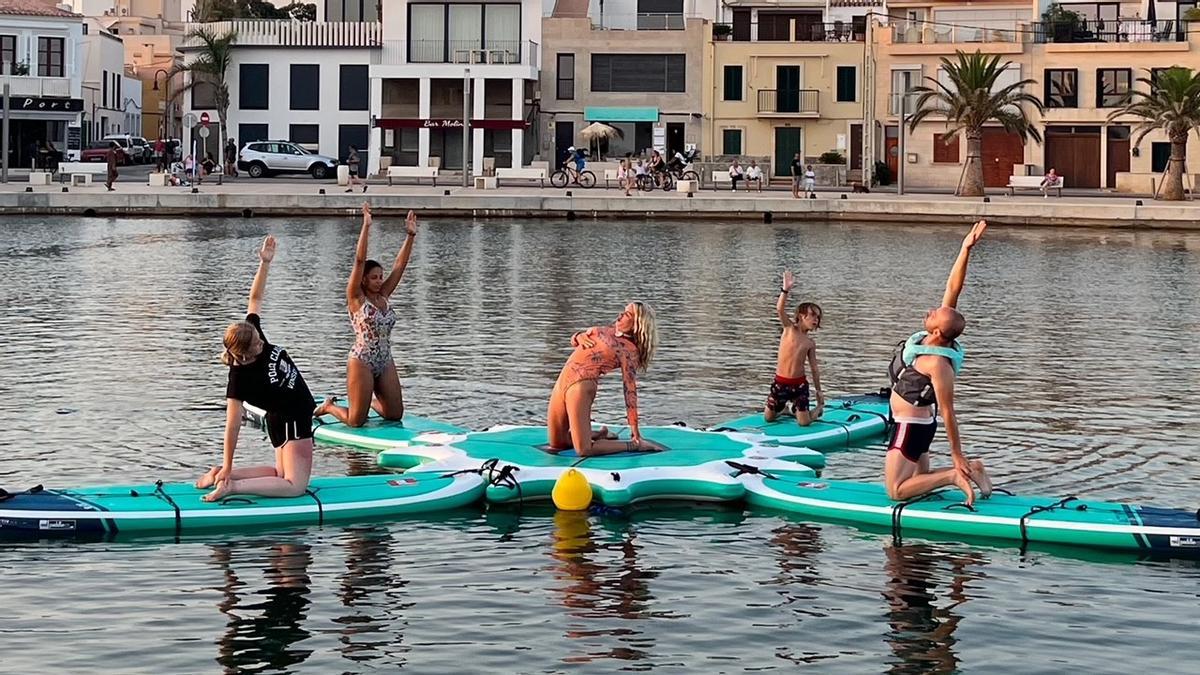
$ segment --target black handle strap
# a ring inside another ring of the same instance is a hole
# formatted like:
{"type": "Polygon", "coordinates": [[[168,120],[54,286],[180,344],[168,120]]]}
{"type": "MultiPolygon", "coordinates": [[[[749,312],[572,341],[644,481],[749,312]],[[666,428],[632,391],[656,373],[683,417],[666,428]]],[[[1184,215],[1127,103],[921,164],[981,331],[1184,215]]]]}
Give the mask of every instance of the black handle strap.
{"type": "MultiPolygon", "coordinates": [[[[171,496],[167,494],[163,488],[163,480],[157,480],[155,484],[155,495],[164,500],[172,507],[174,514],[174,527],[176,540],[180,537],[182,526],[180,509],[178,505],[171,496]]],[[[133,496],[137,496],[135,493],[133,496]]]]}

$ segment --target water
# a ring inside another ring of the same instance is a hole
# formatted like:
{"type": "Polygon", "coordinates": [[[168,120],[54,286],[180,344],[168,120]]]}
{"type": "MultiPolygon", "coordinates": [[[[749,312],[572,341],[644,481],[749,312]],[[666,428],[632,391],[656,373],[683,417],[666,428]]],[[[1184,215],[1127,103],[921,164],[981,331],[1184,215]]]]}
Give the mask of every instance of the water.
{"type": "MultiPolygon", "coordinates": [[[[0,544],[0,654],[8,671],[69,672],[508,672],[659,670],[674,672],[786,672],[810,663],[824,672],[1062,672],[1191,671],[1200,620],[1196,564],[917,540],[895,547],[885,535],[730,508],[680,506],[638,509],[628,519],[582,518],[545,509],[466,511],[387,523],[163,542],[0,544]]],[[[773,309],[779,274],[788,265],[800,278],[794,298],[821,302],[826,324],[817,337],[826,387],[832,394],[878,388],[890,350],[938,299],[963,228],[809,224],[589,222],[475,223],[444,220],[424,224],[409,270],[394,299],[400,318],[394,342],[411,411],[477,428],[500,422],[538,422],[573,331],[613,319],[628,299],[647,298],[659,312],[663,347],[641,390],[643,422],[714,424],[760,404],[767,392],[778,334],[773,309]]],[[[2,220],[0,394],[8,404],[0,450],[0,486],[14,488],[189,478],[220,455],[224,373],[217,361],[223,327],[243,312],[259,241],[268,230],[281,240],[263,311],[267,336],[288,347],[316,392],[340,390],[351,336],[342,293],[359,223],[343,220],[2,220]]],[[[1002,484],[1023,491],[1197,506],[1200,384],[1200,236],[1190,234],[993,228],[976,252],[961,305],[968,318],[968,363],[958,388],[966,453],[984,459],[1002,484]]],[[[833,457],[826,475],[878,480],[882,464],[877,448],[833,457]]],[[[370,455],[324,447],[317,458],[318,474],[373,471],[370,455]]],[[[400,220],[380,219],[371,253],[388,263],[404,237],[400,220]]],[[[620,386],[602,385],[597,417],[621,419],[620,386]]],[[[238,461],[270,461],[269,447],[249,433],[238,461]]]]}

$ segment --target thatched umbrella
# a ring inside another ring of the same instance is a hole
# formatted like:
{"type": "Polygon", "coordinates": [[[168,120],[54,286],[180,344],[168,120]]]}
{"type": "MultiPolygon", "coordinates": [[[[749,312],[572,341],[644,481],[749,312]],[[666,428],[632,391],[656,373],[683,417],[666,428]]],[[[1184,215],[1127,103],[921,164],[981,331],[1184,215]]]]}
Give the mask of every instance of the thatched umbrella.
{"type": "Polygon", "coordinates": [[[624,134],[622,130],[604,123],[594,122],[581,130],[579,133],[580,137],[589,144],[589,149],[593,147],[597,147],[597,155],[599,155],[598,148],[599,143],[601,139],[624,138],[624,134]]]}

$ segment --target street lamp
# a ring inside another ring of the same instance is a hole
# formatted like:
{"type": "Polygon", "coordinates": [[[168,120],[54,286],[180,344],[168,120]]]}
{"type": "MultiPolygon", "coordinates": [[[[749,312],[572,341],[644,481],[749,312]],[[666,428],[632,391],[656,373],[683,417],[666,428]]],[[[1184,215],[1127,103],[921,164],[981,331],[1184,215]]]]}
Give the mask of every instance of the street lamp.
{"type": "Polygon", "coordinates": [[[160,73],[166,76],[164,79],[165,83],[165,101],[163,110],[163,114],[166,115],[166,120],[161,122],[162,129],[167,138],[173,138],[170,125],[172,119],[171,112],[171,101],[170,87],[171,75],[169,71],[160,68],[154,73],[153,88],[154,91],[159,91],[159,87],[158,76],[160,73]]]}

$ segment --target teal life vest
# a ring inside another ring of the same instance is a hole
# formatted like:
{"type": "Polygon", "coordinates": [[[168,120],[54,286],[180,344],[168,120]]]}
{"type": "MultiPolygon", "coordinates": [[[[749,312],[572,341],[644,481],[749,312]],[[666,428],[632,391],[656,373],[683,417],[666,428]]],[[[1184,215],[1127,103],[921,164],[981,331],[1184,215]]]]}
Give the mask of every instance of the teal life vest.
{"type": "Polygon", "coordinates": [[[912,367],[918,357],[924,355],[935,355],[949,360],[956,375],[960,372],[965,352],[957,340],[949,347],[930,346],[922,343],[929,334],[925,331],[919,331],[896,345],[889,368],[889,376],[892,383],[892,389],[906,401],[917,407],[927,407],[937,404],[936,396],[930,378],[912,367]]]}

